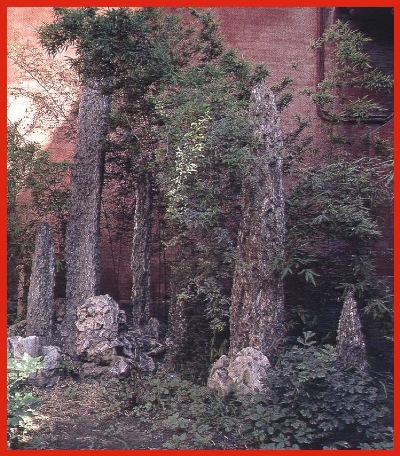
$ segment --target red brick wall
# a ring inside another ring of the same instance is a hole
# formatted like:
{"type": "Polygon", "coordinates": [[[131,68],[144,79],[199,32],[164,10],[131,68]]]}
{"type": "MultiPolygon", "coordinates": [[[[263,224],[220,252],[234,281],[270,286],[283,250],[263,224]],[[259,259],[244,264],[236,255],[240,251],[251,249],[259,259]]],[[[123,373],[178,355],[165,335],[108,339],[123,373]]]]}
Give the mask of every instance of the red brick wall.
{"type": "MultiPolygon", "coordinates": [[[[211,8],[221,25],[221,31],[227,44],[236,49],[238,54],[255,63],[263,63],[269,68],[271,84],[288,75],[294,79],[294,89],[297,91],[305,87],[313,87],[317,83],[319,75],[319,66],[318,55],[308,47],[310,42],[319,36],[321,29],[321,12],[319,8],[211,8]]],[[[110,294],[118,299],[125,300],[130,299],[130,246],[132,234],[131,217],[127,216],[124,221],[108,220],[103,215],[102,222],[103,250],[102,255],[102,292],[110,294]],[[110,231],[113,250],[111,254],[110,231]],[[117,266],[118,271],[117,278],[115,272],[117,266]]],[[[8,8],[8,34],[12,39],[17,35],[25,40],[36,41],[34,28],[44,22],[50,21],[52,17],[52,8],[8,8]]],[[[297,114],[310,117],[314,122],[313,132],[317,139],[321,129],[321,120],[315,108],[305,96],[299,95],[281,118],[284,129],[290,128],[293,124],[293,116],[297,114]]],[[[71,157],[73,152],[72,146],[64,142],[59,131],[55,131],[51,136],[46,146],[53,150],[55,159],[71,157]]],[[[163,294],[163,285],[159,283],[160,274],[164,274],[159,268],[158,253],[154,253],[153,290],[157,297],[161,286],[163,294]]],[[[393,227],[389,211],[386,215],[385,237],[392,239],[393,227]]],[[[391,275],[392,264],[381,257],[380,262],[382,273],[391,275]]],[[[380,127],[380,131],[385,138],[392,137],[393,133],[392,123],[380,127]]],[[[13,67],[9,66],[9,85],[18,82],[18,76],[13,67]]],[[[105,187],[105,197],[109,204],[113,205],[113,189],[105,187]]],[[[326,11],[328,21],[333,18],[333,8],[326,11]]],[[[132,200],[126,200],[127,212],[132,209],[132,200]]],[[[380,125],[366,127],[372,130],[380,125]]]]}

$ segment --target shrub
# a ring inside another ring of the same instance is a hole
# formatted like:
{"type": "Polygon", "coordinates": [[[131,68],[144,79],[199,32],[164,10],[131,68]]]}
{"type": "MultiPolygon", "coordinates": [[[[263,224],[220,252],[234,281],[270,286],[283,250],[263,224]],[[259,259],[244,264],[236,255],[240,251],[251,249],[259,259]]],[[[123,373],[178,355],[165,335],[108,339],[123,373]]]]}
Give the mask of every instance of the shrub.
{"type": "Polygon", "coordinates": [[[34,410],[39,400],[33,396],[32,393],[24,390],[25,381],[29,375],[41,367],[42,363],[40,358],[34,358],[25,353],[20,361],[14,359],[8,352],[7,367],[7,446],[10,448],[18,448],[20,444],[21,439],[25,433],[30,420],[35,414],[34,410]]]}
{"type": "Polygon", "coordinates": [[[164,448],[171,449],[198,449],[235,448],[236,442],[231,438],[238,424],[235,418],[235,411],[238,404],[233,400],[223,401],[205,386],[200,386],[184,379],[178,375],[170,374],[166,376],[162,375],[146,379],[146,383],[141,383],[137,395],[139,404],[133,411],[135,415],[139,416],[143,424],[147,426],[153,422],[152,431],[165,431],[172,436],[164,444],[164,448]],[[223,431],[224,437],[220,438],[223,431]]]}
{"type": "Polygon", "coordinates": [[[265,394],[252,399],[251,406],[242,409],[243,433],[250,446],[266,449],[290,449],[388,448],[392,446],[391,409],[384,389],[368,373],[352,368],[344,368],[338,358],[334,347],[330,345],[314,346],[311,333],[305,333],[305,337],[299,339],[303,346],[295,346],[285,352],[264,381],[270,390],[265,394]]]}

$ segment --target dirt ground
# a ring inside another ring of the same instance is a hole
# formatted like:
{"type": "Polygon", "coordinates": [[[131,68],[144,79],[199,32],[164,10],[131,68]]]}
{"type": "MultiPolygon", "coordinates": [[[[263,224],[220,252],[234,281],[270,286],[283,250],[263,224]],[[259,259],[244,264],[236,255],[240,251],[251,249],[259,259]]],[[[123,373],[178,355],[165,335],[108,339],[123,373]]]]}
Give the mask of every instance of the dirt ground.
{"type": "Polygon", "coordinates": [[[60,382],[56,387],[35,389],[35,393],[40,399],[40,405],[37,410],[38,414],[33,420],[32,425],[24,439],[23,449],[163,449],[163,443],[172,435],[157,431],[157,435],[145,428],[138,417],[132,415],[132,410],[126,397],[121,398],[121,392],[113,390],[115,385],[109,385],[96,382],[79,382],[70,379],[60,382]]]}

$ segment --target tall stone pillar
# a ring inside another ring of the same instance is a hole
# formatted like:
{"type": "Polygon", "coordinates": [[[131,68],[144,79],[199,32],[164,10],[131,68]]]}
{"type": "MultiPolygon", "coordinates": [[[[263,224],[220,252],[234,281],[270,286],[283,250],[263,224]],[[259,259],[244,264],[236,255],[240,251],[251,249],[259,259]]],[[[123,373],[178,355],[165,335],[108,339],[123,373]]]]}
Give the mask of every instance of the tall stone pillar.
{"type": "Polygon", "coordinates": [[[252,154],[252,165],[243,184],[243,216],[238,237],[238,253],[233,280],[232,299],[230,314],[230,329],[231,335],[229,355],[232,357],[245,347],[253,347],[271,359],[276,356],[279,344],[284,334],[283,320],[284,316],[284,297],[280,266],[284,253],[285,223],[282,175],[282,153],[283,145],[279,117],[273,94],[264,83],[253,89],[250,101],[250,121],[253,125],[254,139],[252,154]]]}
{"type": "Polygon", "coordinates": [[[28,296],[27,311],[26,336],[38,336],[41,343],[45,345],[51,345],[53,342],[54,333],[53,335],[54,291],[55,280],[54,277],[54,270],[55,264],[53,243],[49,226],[47,223],[41,223],[37,232],[28,296]]]}
{"type": "Polygon", "coordinates": [[[71,201],[66,233],[66,312],[61,331],[61,336],[64,350],[73,355],[76,336],[76,329],[75,325],[78,306],[84,303],[86,299],[100,293],[100,216],[101,196],[104,168],[104,143],[107,132],[107,117],[110,107],[110,96],[102,94],[93,83],[84,85],[79,108],[77,140],[71,179],[71,201]]]}
{"type": "Polygon", "coordinates": [[[132,281],[132,319],[134,327],[137,328],[146,324],[150,317],[151,292],[150,285],[151,236],[152,234],[152,218],[151,220],[152,203],[151,174],[147,171],[143,171],[139,176],[136,185],[135,197],[136,201],[135,205],[134,226],[131,261],[132,281]]]}

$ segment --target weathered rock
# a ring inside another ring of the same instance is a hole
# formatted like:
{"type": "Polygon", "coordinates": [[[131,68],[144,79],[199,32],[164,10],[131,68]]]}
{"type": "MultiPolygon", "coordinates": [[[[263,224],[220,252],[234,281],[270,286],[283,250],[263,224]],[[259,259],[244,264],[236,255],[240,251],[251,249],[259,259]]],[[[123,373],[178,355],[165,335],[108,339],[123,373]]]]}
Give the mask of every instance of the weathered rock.
{"type": "Polygon", "coordinates": [[[8,344],[9,350],[14,359],[20,361],[25,352],[26,353],[33,358],[42,357],[42,366],[37,371],[30,374],[28,378],[31,384],[41,387],[48,386],[54,386],[58,381],[63,372],[63,361],[60,348],[55,346],[41,346],[39,337],[35,336],[29,336],[25,338],[18,336],[8,338],[8,344]]]}
{"type": "Polygon", "coordinates": [[[110,366],[100,366],[94,363],[83,363],[79,369],[79,373],[80,377],[85,378],[95,378],[106,377],[110,375],[110,366]]]}
{"type": "Polygon", "coordinates": [[[127,319],[126,314],[124,310],[119,310],[118,319],[118,323],[120,328],[124,328],[125,327],[127,323],[127,319]]]}
{"type": "Polygon", "coordinates": [[[116,356],[113,360],[111,364],[106,366],[100,366],[94,363],[83,363],[79,369],[79,373],[82,378],[104,379],[119,378],[126,378],[130,376],[132,367],[135,364],[130,360],[121,356],[116,356]]]}
{"type": "Polygon", "coordinates": [[[38,357],[42,355],[42,347],[40,343],[40,339],[36,336],[21,337],[21,336],[8,337],[8,348],[13,358],[19,361],[22,357],[25,352],[32,357],[38,357]]]}
{"type": "Polygon", "coordinates": [[[270,367],[270,363],[267,357],[260,351],[252,347],[246,347],[237,353],[233,360],[230,363],[228,369],[228,375],[238,387],[239,394],[250,394],[264,389],[262,381],[266,376],[267,372],[270,367]]]}
{"type": "Polygon", "coordinates": [[[38,229],[32,266],[32,270],[28,296],[26,334],[28,336],[38,336],[42,344],[49,344],[53,342],[53,333],[54,327],[53,323],[54,301],[54,287],[55,283],[54,274],[54,250],[49,225],[46,223],[41,223],[38,229]]]}
{"type": "Polygon", "coordinates": [[[147,353],[148,356],[155,357],[159,357],[165,354],[167,350],[167,346],[165,344],[157,343],[157,345],[148,352],[147,353]]]}
{"type": "Polygon", "coordinates": [[[158,340],[159,338],[159,332],[160,322],[155,318],[153,317],[148,320],[147,326],[146,324],[145,328],[145,332],[148,337],[158,340]]]}
{"type": "Polygon", "coordinates": [[[270,364],[268,358],[260,351],[252,347],[246,347],[238,352],[230,361],[227,356],[223,355],[212,367],[207,385],[209,388],[215,390],[222,398],[234,390],[235,390],[239,396],[243,396],[250,395],[265,390],[262,380],[266,377],[270,364]]]}
{"type": "Polygon", "coordinates": [[[140,361],[139,362],[139,367],[141,372],[146,375],[151,375],[155,374],[157,370],[157,366],[154,360],[149,356],[145,353],[141,353],[139,357],[140,361]]]}
{"type": "Polygon", "coordinates": [[[131,362],[127,359],[121,356],[117,356],[114,360],[112,365],[110,369],[111,374],[112,374],[119,378],[126,378],[130,376],[131,368],[131,362]]]}
{"type": "Polygon", "coordinates": [[[54,302],[54,321],[59,324],[63,321],[65,316],[66,310],[66,302],[65,298],[56,298],[54,302]]]}
{"type": "Polygon", "coordinates": [[[336,349],[338,355],[345,364],[350,367],[355,367],[362,370],[368,369],[368,365],[365,340],[361,324],[357,303],[352,293],[349,293],[345,299],[338,326],[337,344],[336,349]]]}
{"type": "Polygon", "coordinates": [[[54,386],[59,380],[63,372],[62,370],[63,362],[61,352],[59,347],[53,346],[42,346],[43,360],[43,365],[37,372],[30,374],[29,378],[30,382],[36,386],[41,387],[47,387],[54,386]]]}
{"type": "Polygon", "coordinates": [[[76,353],[79,358],[88,362],[92,362],[101,365],[110,365],[117,354],[117,349],[120,345],[118,338],[119,312],[118,304],[108,295],[102,295],[89,298],[77,309],[77,320],[75,324],[77,329],[76,344],[76,353]]]}
{"type": "Polygon", "coordinates": [[[284,255],[284,247],[285,225],[282,168],[283,159],[282,155],[283,143],[278,113],[273,94],[263,82],[252,91],[250,103],[250,121],[253,125],[254,137],[254,145],[252,150],[253,170],[244,180],[242,189],[243,215],[238,236],[237,259],[233,280],[230,316],[230,347],[229,356],[233,357],[244,347],[254,347],[270,358],[277,358],[279,342],[284,337],[284,302],[283,283],[279,263],[284,255]]]}
{"type": "Polygon", "coordinates": [[[233,387],[233,380],[229,376],[228,371],[229,363],[229,359],[226,355],[222,355],[213,365],[207,383],[207,387],[217,392],[220,397],[225,397],[232,391],[233,387]]]}
{"type": "Polygon", "coordinates": [[[66,264],[67,268],[66,279],[66,313],[63,321],[61,334],[63,341],[63,350],[74,356],[76,332],[75,322],[77,309],[89,297],[98,295],[100,291],[100,211],[104,164],[104,151],[107,128],[107,116],[109,112],[111,97],[102,93],[95,81],[86,81],[82,94],[79,108],[77,142],[73,165],[71,180],[71,201],[66,233],[66,264]]]}
{"type": "Polygon", "coordinates": [[[25,337],[26,335],[26,320],[23,320],[11,325],[7,328],[7,333],[8,337],[18,336],[25,337]]]}

